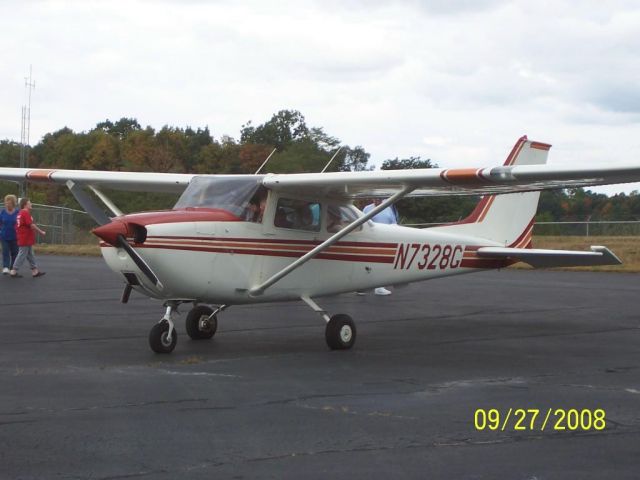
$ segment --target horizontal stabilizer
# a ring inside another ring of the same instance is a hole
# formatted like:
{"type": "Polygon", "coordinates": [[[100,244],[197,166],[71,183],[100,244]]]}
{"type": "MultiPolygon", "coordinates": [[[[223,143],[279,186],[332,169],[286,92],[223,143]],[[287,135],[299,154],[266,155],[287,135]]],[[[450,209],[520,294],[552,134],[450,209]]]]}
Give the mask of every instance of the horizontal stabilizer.
{"type": "Polygon", "coordinates": [[[535,249],[512,248],[492,247],[482,247],[477,250],[477,255],[482,258],[503,259],[511,259],[521,261],[530,265],[535,268],[582,266],[615,265],[622,264],[621,260],[610,250],[606,247],[602,246],[591,246],[591,251],[582,251],[535,249]]]}

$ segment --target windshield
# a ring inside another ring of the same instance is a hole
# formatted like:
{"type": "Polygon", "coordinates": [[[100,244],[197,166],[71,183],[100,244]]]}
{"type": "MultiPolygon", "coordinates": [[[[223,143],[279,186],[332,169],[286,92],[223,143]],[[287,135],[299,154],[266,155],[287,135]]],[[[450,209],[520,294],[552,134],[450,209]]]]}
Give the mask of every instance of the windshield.
{"type": "Polygon", "coordinates": [[[249,202],[261,186],[264,176],[256,175],[246,176],[197,176],[193,178],[175,205],[174,209],[190,208],[209,208],[222,209],[241,217],[245,214],[249,202]]]}

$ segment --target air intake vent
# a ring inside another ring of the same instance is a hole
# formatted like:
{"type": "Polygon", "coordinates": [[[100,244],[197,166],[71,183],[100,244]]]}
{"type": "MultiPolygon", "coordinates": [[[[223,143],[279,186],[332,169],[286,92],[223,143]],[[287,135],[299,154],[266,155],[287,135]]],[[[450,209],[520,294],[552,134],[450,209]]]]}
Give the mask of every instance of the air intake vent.
{"type": "Polygon", "coordinates": [[[123,274],[128,284],[132,286],[138,286],[141,284],[140,283],[137,277],[134,273],[123,272],[123,274]]]}

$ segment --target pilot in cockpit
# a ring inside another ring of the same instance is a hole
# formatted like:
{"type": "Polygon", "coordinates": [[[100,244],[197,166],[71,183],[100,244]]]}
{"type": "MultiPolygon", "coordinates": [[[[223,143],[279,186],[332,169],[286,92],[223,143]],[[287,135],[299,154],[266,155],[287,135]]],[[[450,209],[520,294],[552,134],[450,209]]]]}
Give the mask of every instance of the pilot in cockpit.
{"type": "Polygon", "coordinates": [[[260,223],[262,222],[267,200],[267,191],[264,187],[260,187],[253,196],[247,205],[244,216],[244,220],[249,222],[260,223]]]}

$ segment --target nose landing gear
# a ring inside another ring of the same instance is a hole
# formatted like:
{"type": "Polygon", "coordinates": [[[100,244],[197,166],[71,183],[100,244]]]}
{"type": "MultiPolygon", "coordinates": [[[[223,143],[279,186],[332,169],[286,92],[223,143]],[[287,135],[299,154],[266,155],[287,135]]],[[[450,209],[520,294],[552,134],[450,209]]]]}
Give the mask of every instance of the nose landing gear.
{"type": "Polygon", "coordinates": [[[152,328],[149,334],[149,344],[152,350],[157,353],[171,353],[174,349],[177,343],[177,335],[172,318],[173,313],[177,310],[178,302],[167,302],[165,314],[159,323],[155,324],[152,328]]]}
{"type": "MultiPolygon", "coordinates": [[[[217,330],[217,314],[225,310],[230,305],[222,305],[214,309],[205,305],[195,305],[187,315],[185,323],[186,331],[191,339],[196,340],[211,339],[215,334],[217,330]]],[[[170,301],[165,303],[166,310],[164,315],[160,322],[154,325],[149,334],[149,344],[152,350],[157,353],[171,353],[174,349],[177,343],[177,334],[172,317],[177,311],[178,305],[187,301],[170,301]]]]}

